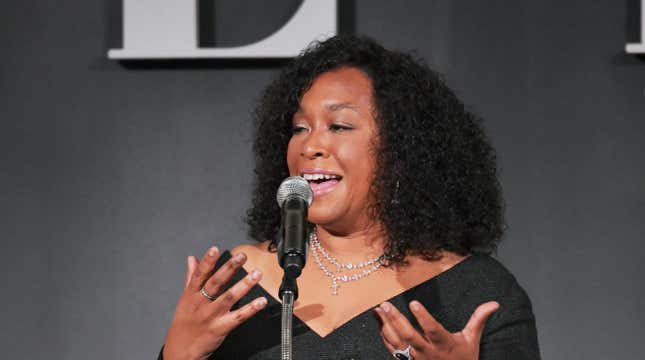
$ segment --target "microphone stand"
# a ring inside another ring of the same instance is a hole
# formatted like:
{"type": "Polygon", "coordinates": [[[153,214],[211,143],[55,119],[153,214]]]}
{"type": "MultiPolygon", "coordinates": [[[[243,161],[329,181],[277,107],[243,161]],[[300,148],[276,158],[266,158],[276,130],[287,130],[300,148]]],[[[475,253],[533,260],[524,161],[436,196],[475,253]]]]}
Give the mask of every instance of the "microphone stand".
{"type": "Polygon", "coordinates": [[[279,291],[279,295],[282,301],[281,333],[281,360],[292,360],[292,330],[293,308],[294,301],[298,296],[298,290],[296,280],[296,278],[291,276],[285,271],[279,291]]]}

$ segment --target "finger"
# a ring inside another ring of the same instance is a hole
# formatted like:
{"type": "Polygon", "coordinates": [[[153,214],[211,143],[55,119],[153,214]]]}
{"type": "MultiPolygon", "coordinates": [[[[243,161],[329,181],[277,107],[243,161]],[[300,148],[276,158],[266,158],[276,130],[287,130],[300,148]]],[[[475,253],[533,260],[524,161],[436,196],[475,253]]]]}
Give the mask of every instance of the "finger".
{"type": "Polygon", "coordinates": [[[222,317],[218,318],[218,321],[213,322],[212,326],[221,332],[228,333],[254,315],[265,307],[267,303],[267,299],[264,297],[259,297],[237,310],[228,313],[222,317]]]}
{"type": "Polygon", "coordinates": [[[218,269],[215,274],[210,277],[203,286],[206,292],[216,298],[222,291],[222,290],[231,279],[235,273],[245,262],[247,258],[244,253],[239,253],[234,256],[218,269]]]}
{"type": "Polygon", "coordinates": [[[219,249],[216,247],[210,247],[206,252],[196,267],[192,275],[188,286],[191,290],[195,291],[199,291],[210,275],[219,256],[219,249]]]}
{"type": "Polygon", "coordinates": [[[254,270],[227,290],[214,301],[210,307],[209,311],[214,314],[220,314],[227,311],[246,294],[259,282],[262,277],[262,272],[255,268],[254,270]]]}
{"type": "MultiPolygon", "coordinates": [[[[394,354],[395,351],[400,350],[405,350],[407,347],[407,345],[395,345],[391,343],[387,338],[387,336],[384,332],[382,327],[383,325],[383,321],[379,319],[380,321],[381,329],[380,333],[383,343],[390,353],[394,354]]],[[[410,353],[414,359],[419,355],[429,354],[428,349],[424,349],[421,351],[417,351],[412,346],[410,353]]],[[[375,311],[378,314],[380,311],[381,316],[385,316],[380,308],[376,308],[375,311]]],[[[401,343],[401,340],[397,340],[397,344],[401,343]]]]}
{"type": "Polygon", "coordinates": [[[420,302],[416,301],[412,301],[410,304],[410,309],[421,327],[427,340],[433,343],[441,343],[447,340],[451,334],[430,314],[420,302]]]}
{"type": "Polygon", "coordinates": [[[386,315],[381,306],[374,308],[375,313],[379,316],[380,320],[381,329],[381,334],[384,344],[392,353],[398,346],[402,346],[403,341],[399,336],[398,332],[395,330],[393,325],[389,319],[386,315]]]}
{"type": "Polygon", "coordinates": [[[188,256],[187,259],[187,270],[185,278],[185,283],[184,290],[188,287],[193,274],[198,264],[197,259],[193,256],[188,256]]]}
{"type": "Polygon", "coordinates": [[[482,334],[485,324],[485,323],[489,316],[499,309],[500,305],[496,301],[492,301],[480,305],[475,311],[466,325],[463,332],[476,339],[479,340],[482,334]]]}
{"type": "Polygon", "coordinates": [[[384,302],[380,307],[383,309],[385,316],[392,325],[393,329],[397,332],[399,338],[401,339],[402,343],[392,342],[392,345],[401,349],[405,349],[409,345],[418,350],[423,350],[427,348],[429,344],[411,324],[403,314],[394,306],[388,302],[384,302]]]}
{"type": "Polygon", "coordinates": [[[380,333],[384,344],[390,353],[393,353],[397,350],[394,345],[391,344],[385,337],[384,333],[381,331],[380,333]]]}

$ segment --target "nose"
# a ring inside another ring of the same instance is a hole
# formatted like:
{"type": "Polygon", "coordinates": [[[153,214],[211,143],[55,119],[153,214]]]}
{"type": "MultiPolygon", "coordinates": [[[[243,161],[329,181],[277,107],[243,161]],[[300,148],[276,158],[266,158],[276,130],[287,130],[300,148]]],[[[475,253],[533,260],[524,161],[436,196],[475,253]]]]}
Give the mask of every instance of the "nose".
{"type": "Polygon", "coordinates": [[[302,148],[301,155],[302,156],[308,159],[314,159],[320,157],[327,157],[329,153],[327,144],[323,134],[320,134],[320,131],[313,130],[309,133],[302,148]]]}

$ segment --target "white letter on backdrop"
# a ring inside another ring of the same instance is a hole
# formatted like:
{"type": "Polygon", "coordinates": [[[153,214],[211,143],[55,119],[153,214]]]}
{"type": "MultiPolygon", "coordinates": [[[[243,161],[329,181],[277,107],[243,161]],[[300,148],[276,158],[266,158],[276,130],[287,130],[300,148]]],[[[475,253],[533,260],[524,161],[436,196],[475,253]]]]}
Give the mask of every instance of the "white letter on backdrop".
{"type": "Polygon", "coordinates": [[[257,42],[243,46],[224,48],[198,48],[197,0],[123,0],[123,48],[108,50],[108,59],[177,59],[200,58],[283,58],[297,56],[312,40],[321,40],[336,34],[336,0],[304,0],[290,20],[276,32],[257,42]]]}
{"type": "Polygon", "coordinates": [[[641,14],[640,18],[641,24],[641,38],[640,43],[630,43],[626,45],[626,49],[627,53],[632,53],[639,54],[637,53],[645,54],[645,0],[641,0],[641,14]]]}

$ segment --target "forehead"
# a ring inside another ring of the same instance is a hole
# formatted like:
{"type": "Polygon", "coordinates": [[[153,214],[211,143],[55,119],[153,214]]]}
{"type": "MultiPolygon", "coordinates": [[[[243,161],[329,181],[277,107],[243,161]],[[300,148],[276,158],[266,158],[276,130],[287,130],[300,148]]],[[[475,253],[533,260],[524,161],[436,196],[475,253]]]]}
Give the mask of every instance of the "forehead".
{"type": "Polygon", "coordinates": [[[311,86],[303,95],[300,102],[300,107],[299,111],[305,111],[316,108],[324,108],[329,111],[333,111],[348,108],[369,114],[373,108],[372,85],[371,81],[367,75],[362,71],[356,68],[350,67],[345,67],[329,71],[321,74],[315,78],[311,86]]]}

